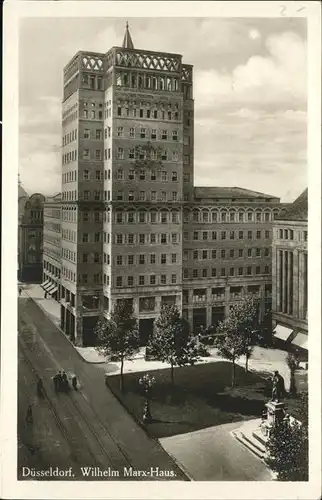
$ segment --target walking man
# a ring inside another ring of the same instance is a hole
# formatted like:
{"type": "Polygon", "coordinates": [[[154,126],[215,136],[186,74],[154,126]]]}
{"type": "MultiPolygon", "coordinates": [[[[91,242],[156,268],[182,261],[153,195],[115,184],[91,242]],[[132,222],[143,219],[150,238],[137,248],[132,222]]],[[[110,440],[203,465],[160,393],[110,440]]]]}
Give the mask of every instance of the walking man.
{"type": "Polygon", "coordinates": [[[28,424],[32,424],[33,422],[33,417],[32,406],[30,403],[27,408],[26,419],[26,423],[28,424]]]}

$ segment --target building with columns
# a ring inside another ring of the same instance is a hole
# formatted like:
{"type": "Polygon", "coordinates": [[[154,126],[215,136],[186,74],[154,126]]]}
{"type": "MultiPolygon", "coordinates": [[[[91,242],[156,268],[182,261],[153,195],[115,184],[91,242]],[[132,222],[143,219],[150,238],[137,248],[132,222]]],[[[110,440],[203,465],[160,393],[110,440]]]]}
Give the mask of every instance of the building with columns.
{"type": "Polygon", "coordinates": [[[308,348],[307,338],[308,330],[307,314],[308,310],[308,254],[307,250],[308,232],[308,191],[307,189],[275,220],[273,229],[272,264],[273,310],[272,316],[275,338],[279,339],[285,347],[292,347],[305,354],[308,348]]]}
{"type": "Polygon", "coordinates": [[[215,324],[227,314],[230,305],[247,293],[258,296],[260,317],[271,307],[271,247],[272,225],[281,208],[279,198],[241,188],[194,187],[194,125],[193,66],[183,63],[181,55],[135,49],[127,24],[122,47],[113,47],[106,53],[78,52],[64,69],[64,91],[62,109],[61,265],[60,296],[62,329],[78,344],[90,345],[94,342],[93,330],[100,315],[108,316],[118,299],[129,300],[139,321],[141,343],[145,344],[163,304],[176,304],[192,329],[215,324]]]}
{"type": "Polygon", "coordinates": [[[43,252],[43,209],[44,197],[41,193],[36,193],[29,196],[22,186],[19,178],[18,183],[18,257],[18,281],[38,283],[36,282],[41,282],[42,278],[43,252]]]}

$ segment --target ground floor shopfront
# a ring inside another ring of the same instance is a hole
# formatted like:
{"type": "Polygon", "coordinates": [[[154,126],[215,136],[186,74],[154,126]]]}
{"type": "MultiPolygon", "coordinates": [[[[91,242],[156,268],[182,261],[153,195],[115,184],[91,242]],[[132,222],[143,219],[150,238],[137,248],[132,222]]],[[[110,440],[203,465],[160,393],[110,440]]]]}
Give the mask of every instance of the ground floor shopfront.
{"type": "Polygon", "coordinates": [[[278,347],[288,351],[296,353],[301,361],[306,362],[308,361],[308,326],[307,319],[303,320],[286,314],[273,312],[272,317],[273,338],[275,343],[278,347]]]}

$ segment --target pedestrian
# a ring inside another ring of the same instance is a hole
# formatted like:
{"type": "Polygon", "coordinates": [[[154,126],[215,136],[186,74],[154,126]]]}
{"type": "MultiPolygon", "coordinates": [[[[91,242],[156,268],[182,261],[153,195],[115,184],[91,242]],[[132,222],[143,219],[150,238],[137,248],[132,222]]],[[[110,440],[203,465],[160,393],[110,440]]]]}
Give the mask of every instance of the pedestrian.
{"type": "Polygon", "coordinates": [[[61,375],[62,383],[62,385],[65,391],[66,390],[68,389],[68,380],[67,375],[64,370],[61,375]]]}
{"type": "Polygon", "coordinates": [[[72,385],[75,391],[76,389],[77,391],[77,378],[75,374],[73,374],[72,379],[72,385]]]}
{"type": "Polygon", "coordinates": [[[45,290],[44,295],[45,300],[47,297],[47,292],[45,290]]]}
{"type": "Polygon", "coordinates": [[[27,408],[26,419],[27,424],[32,424],[33,422],[33,417],[32,406],[30,403],[27,408]]]}
{"type": "Polygon", "coordinates": [[[55,374],[53,378],[54,387],[56,392],[58,392],[59,388],[59,375],[57,374],[55,374]]]}
{"type": "Polygon", "coordinates": [[[39,397],[43,397],[43,382],[41,378],[39,378],[37,382],[37,393],[39,397]]]}
{"type": "Polygon", "coordinates": [[[21,286],[20,288],[19,286],[19,296],[21,296],[22,290],[21,286]]]}

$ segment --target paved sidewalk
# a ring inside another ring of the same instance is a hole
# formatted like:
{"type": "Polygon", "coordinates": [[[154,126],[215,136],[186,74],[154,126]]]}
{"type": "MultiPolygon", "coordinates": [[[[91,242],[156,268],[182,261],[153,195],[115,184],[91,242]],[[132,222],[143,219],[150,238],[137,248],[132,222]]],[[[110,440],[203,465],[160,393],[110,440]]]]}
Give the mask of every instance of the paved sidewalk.
{"type": "Polygon", "coordinates": [[[230,432],[245,424],[243,421],[206,428],[195,432],[163,438],[159,440],[164,449],[181,464],[193,480],[200,481],[269,481],[273,479],[271,472],[265,464],[232,436],[230,432]]]}
{"type": "MultiPolygon", "coordinates": [[[[286,389],[288,389],[290,383],[289,370],[286,361],[286,352],[280,350],[255,346],[252,356],[249,361],[249,371],[264,372],[269,378],[274,370],[278,370],[284,378],[286,389]]],[[[23,286],[23,293],[32,298],[39,306],[48,315],[55,325],[59,327],[60,319],[60,304],[51,298],[44,299],[44,292],[40,285],[29,284],[23,286]]],[[[92,347],[83,347],[74,347],[85,361],[89,363],[96,363],[101,365],[109,376],[120,374],[120,362],[114,362],[110,363],[92,347]]],[[[169,364],[156,361],[146,361],[144,358],[144,347],[134,360],[125,362],[124,369],[124,373],[133,372],[139,372],[169,368],[169,364]]],[[[200,363],[209,363],[223,360],[219,357],[215,348],[209,348],[210,356],[205,358],[201,358],[200,363]]],[[[245,359],[242,356],[238,361],[239,366],[245,366],[245,359]]],[[[304,371],[301,371],[301,377],[305,377],[304,371]]]]}

